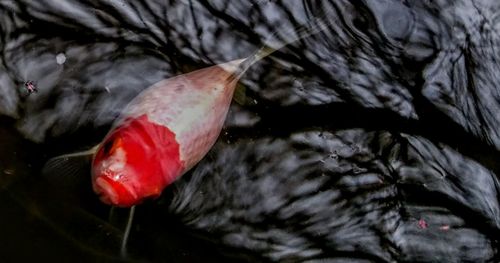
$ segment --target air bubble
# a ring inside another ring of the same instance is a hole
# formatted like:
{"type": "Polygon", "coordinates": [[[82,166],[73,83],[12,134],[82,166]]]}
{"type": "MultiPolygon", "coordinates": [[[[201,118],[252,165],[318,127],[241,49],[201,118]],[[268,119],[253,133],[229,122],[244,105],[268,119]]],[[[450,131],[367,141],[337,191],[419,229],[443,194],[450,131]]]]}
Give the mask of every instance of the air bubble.
{"type": "Polygon", "coordinates": [[[61,65],[65,63],[66,59],[66,58],[65,54],[61,53],[59,53],[58,55],[57,53],[56,60],[57,64],[61,65]]]}

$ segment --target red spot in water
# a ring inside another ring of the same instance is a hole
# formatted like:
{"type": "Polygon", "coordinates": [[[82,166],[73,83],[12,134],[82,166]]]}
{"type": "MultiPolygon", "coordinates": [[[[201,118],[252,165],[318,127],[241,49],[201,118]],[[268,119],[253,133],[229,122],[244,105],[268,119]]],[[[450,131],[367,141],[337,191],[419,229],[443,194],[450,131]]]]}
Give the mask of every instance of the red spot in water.
{"type": "Polygon", "coordinates": [[[418,222],[418,224],[419,228],[424,229],[426,229],[428,226],[427,222],[423,219],[420,219],[418,222]]]}
{"type": "Polygon", "coordinates": [[[25,87],[29,94],[33,93],[34,92],[38,92],[38,90],[34,82],[32,81],[28,81],[24,83],[25,87]]]}
{"type": "Polygon", "coordinates": [[[448,225],[443,225],[438,228],[441,230],[446,231],[450,229],[450,226],[448,225]]]}
{"type": "Polygon", "coordinates": [[[181,160],[179,151],[180,147],[175,138],[175,134],[167,127],[151,122],[145,114],[140,117],[126,120],[114,130],[105,140],[96,154],[93,164],[93,183],[95,191],[100,195],[103,202],[119,206],[130,206],[139,203],[146,198],[159,196],[162,190],[180,176],[184,166],[181,160]],[[99,170],[100,164],[115,154],[119,149],[125,153],[126,162],[124,168],[117,172],[112,169],[99,170]],[[105,178],[106,183],[95,184],[98,178],[105,178]]]}

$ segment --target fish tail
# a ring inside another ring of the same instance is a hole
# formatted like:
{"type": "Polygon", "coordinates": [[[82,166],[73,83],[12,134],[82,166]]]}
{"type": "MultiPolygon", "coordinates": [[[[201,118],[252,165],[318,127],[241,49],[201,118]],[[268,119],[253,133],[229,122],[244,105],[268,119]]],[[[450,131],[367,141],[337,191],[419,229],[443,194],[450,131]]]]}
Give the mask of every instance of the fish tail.
{"type": "MultiPolygon", "coordinates": [[[[242,76],[252,65],[275,52],[276,51],[281,49],[286,46],[305,38],[323,31],[328,28],[331,22],[326,22],[321,19],[327,16],[323,14],[323,16],[316,18],[297,28],[292,29],[294,37],[291,39],[282,43],[279,43],[272,46],[269,44],[265,44],[258,50],[244,60],[239,67],[237,71],[233,74],[232,79],[239,80],[242,76]]],[[[275,30],[265,43],[277,35],[279,31],[275,30]]]]}

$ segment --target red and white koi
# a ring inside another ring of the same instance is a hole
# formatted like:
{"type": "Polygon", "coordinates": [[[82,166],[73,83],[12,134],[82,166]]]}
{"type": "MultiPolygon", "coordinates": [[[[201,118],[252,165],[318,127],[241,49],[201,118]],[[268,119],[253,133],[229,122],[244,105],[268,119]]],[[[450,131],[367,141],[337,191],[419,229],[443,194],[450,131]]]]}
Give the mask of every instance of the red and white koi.
{"type": "Polygon", "coordinates": [[[203,158],[217,140],[228,112],[236,85],[240,77],[251,65],[282,47],[297,40],[318,32],[327,27],[317,21],[314,28],[305,27],[295,32],[296,38],[273,48],[265,47],[246,59],[241,59],[209,67],[160,81],[139,94],[126,108],[102,143],[87,152],[60,156],[52,160],[66,160],[73,156],[92,154],[92,181],[93,189],[104,203],[121,207],[129,207],[139,203],[146,199],[159,196],[164,188],[176,180],[203,158]]]}
{"type": "Polygon", "coordinates": [[[92,176],[93,188],[103,202],[117,206],[127,207],[140,203],[143,199],[159,196],[163,189],[199,162],[214,144],[221,130],[231,102],[237,79],[232,77],[243,60],[238,60],[202,69],[158,82],[140,94],[128,105],[112,130],[97,149],[92,162],[92,176]]]}

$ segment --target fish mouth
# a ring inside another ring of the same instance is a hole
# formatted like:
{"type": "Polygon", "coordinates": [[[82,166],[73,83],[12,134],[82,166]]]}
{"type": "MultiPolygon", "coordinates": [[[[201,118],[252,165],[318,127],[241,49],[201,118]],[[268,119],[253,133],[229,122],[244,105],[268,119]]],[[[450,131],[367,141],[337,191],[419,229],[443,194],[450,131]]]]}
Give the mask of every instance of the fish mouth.
{"type": "Polygon", "coordinates": [[[94,190],[99,197],[102,202],[111,205],[121,207],[130,207],[134,205],[139,203],[140,200],[138,200],[137,195],[122,183],[115,181],[110,178],[106,176],[100,176],[95,179],[94,186],[94,190]]]}

